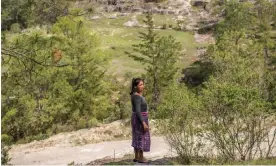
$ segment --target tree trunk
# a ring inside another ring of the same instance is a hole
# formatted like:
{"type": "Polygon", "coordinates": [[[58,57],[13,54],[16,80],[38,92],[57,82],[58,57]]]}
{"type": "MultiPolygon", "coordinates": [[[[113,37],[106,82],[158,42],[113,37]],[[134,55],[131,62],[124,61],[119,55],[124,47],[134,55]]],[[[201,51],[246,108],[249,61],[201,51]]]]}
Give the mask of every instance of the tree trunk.
{"type": "Polygon", "coordinates": [[[157,107],[159,98],[158,86],[157,81],[157,75],[156,70],[155,70],[153,82],[153,93],[152,106],[152,110],[157,111],[157,107]]]}

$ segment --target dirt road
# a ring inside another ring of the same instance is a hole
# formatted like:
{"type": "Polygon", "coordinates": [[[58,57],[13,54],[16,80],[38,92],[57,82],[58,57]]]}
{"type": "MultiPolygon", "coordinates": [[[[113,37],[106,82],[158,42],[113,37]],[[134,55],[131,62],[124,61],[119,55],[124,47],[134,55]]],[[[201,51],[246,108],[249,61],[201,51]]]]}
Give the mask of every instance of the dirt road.
{"type": "MultiPolygon", "coordinates": [[[[12,158],[10,162],[12,164],[21,164],[26,165],[41,164],[45,165],[46,164],[68,164],[72,162],[76,164],[79,163],[86,164],[94,160],[106,157],[114,157],[114,149],[115,151],[115,158],[119,158],[124,156],[124,155],[132,153],[133,151],[132,147],[130,146],[131,142],[130,140],[125,140],[121,141],[112,141],[104,142],[93,144],[89,144],[81,146],[63,147],[53,147],[37,148],[32,150],[30,149],[23,149],[20,151],[15,151],[11,150],[10,153],[12,158]]],[[[152,137],[152,141],[151,152],[145,154],[148,158],[152,160],[172,155],[170,148],[162,137],[152,137]]]]}

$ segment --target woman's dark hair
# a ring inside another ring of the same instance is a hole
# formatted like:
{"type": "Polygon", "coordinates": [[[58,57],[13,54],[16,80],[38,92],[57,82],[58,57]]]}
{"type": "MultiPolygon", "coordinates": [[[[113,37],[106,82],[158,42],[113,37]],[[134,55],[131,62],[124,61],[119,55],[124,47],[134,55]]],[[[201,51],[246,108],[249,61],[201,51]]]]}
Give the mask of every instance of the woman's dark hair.
{"type": "Polygon", "coordinates": [[[131,90],[130,95],[131,95],[136,92],[136,88],[140,82],[140,81],[144,81],[143,80],[142,78],[134,78],[132,79],[131,90]]]}

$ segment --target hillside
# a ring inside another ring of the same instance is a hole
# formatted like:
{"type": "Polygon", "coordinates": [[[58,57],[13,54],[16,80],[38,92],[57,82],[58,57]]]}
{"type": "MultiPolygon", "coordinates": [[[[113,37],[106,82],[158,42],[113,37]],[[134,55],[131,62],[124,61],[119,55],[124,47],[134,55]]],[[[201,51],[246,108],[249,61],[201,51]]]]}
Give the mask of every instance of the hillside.
{"type": "MultiPolygon", "coordinates": [[[[129,145],[131,134],[130,119],[132,112],[137,110],[130,98],[134,92],[140,93],[145,99],[149,113],[150,127],[154,142],[151,157],[163,157],[165,153],[175,151],[179,164],[217,164],[258,162],[269,163],[275,160],[276,144],[276,97],[276,1],[272,0],[241,1],[235,0],[224,1],[218,0],[42,0],[2,0],[1,37],[1,134],[2,165],[9,163],[9,153],[12,157],[12,163],[36,164],[40,161],[47,164],[74,164],[74,161],[96,164],[113,163],[125,159],[128,164],[133,156],[129,155],[133,149],[129,145]],[[118,148],[118,158],[109,159],[118,148]],[[166,136],[167,145],[161,137],[166,136]],[[120,145],[129,147],[120,149],[120,145]],[[110,146],[103,149],[109,142],[110,146]]],[[[166,159],[155,162],[170,163],[175,159],[166,159]]]]}
{"type": "Polygon", "coordinates": [[[86,24],[99,33],[103,42],[102,44],[104,49],[113,57],[110,66],[109,73],[116,76],[121,81],[126,73],[132,73],[135,75],[139,75],[143,70],[141,65],[125,55],[124,51],[131,51],[131,45],[139,43],[139,32],[142,32],[146,30],[146,26],[142,21],[145,17],[144,13],[150,9],[154,14],[153,15],[155,30],[162,36],[172,35],[181,43],[183,48],[181,60],[179,66],[180,68],[184,68],[189,64],[197,59],[199,55],[203,53],[207,44],[213,42],[212,33],[198,34],[198,29],[213,25],[216,19],[211,16],[206,6],[210,3],[206,1],[199,1],[171,0],[160,3],[148,3],[137,1],[119,0],[113,3],[110,1],[95,1],[80,1],[75,4],[76,7],[83,7],[89,4],[95,7],[95,13],[86,17],[86,24]]]}

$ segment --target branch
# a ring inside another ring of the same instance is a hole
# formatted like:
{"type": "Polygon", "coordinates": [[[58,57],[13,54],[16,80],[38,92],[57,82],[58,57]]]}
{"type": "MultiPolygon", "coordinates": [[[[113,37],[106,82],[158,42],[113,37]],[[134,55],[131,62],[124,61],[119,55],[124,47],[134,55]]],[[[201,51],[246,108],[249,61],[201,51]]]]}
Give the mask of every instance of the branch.
{"type": "Polygon", "coordinates": [[[43,63],[38,61],[33,58],[26,56],[22,53],[17,52],[13,50],[7,50],[9,49],[2,48],[1,54],[2,53],[4,55],[6,55],[12,57],[17,58],[19,57],[13,54],[15,54],[19,55],[39,65],[46,67],[54,66],[55,67],[62,67],[69,66],[69,64],[61,65],[44,64],[43,63]]]}

